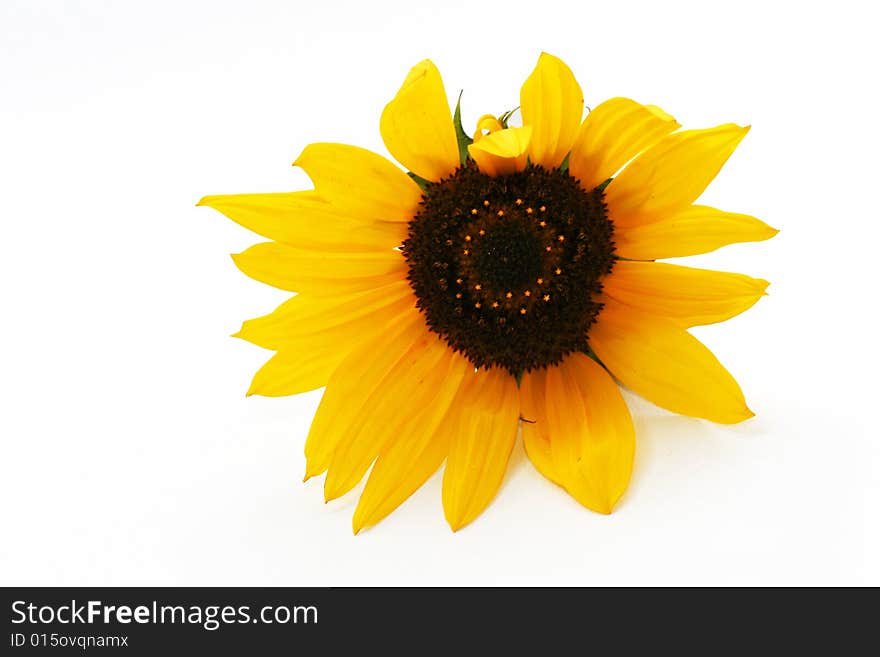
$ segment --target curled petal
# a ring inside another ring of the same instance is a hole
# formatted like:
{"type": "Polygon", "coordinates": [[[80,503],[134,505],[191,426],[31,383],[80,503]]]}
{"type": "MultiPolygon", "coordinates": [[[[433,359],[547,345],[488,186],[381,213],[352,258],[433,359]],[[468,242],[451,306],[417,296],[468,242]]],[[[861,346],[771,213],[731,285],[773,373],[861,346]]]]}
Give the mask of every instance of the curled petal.
{"type": "Polygon", "coordinates": [[[440,73],[434,64],[427,59],[413,67],[396,96],[384,109],[380,123],[380,130],[386,146],[391,154],[408,169],[424,179],[435,182],[452,173],[460,164],[458,144],[446,94],[440,73]]]}
{"type": "Polygon", "coordinates": [[[532,132],[531,127],[527,126],[520,128],[510,128],[493,132],[484,136],[478,141],[468,146],[468,152],[483,173],[492,176],[503,175],[525,170],[528,158],[528,149],[532,132]]]}

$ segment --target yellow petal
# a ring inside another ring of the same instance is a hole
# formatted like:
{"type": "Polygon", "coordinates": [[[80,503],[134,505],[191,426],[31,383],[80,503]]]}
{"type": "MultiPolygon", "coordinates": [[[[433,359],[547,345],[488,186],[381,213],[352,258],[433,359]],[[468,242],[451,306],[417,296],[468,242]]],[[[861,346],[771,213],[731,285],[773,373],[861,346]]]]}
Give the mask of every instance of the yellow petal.
{"type": "Polygon", "coordinates": [[[336,350],[329,352],[310,352],[297,354],[285,353],[277,353],[259,369],[253,378],[247,395],[258,395],[272,397],[295,395],[324,386],[332,375],[345,355],[345,351],[336,350]]]}
{"type": "Polygon", "coordinates": [[[326,470],[336,448],[360,416],[370,396],[377,390],[388,373],[413,347],[431,337],[420,314],[414,313],[399,324],[359,345],[346,356],[330,378],[312,423],[305,445],[305,454],[307,462],[306,477],[314,476],[326,470]]]}
{"type": "Polygon", "coordinates": [[[525,375],[522,382],[523,418],[528,419],[527,411],[532,413],[533,422],[523,422],[523,436],[527,454],[542,474],[563,487],[584,506],[600,513],[610,513],[626,489],[631,475],[635,444],[635,434],[630,414],[615,382],[599,364],[583,354],[572,354],[558,366],[525,375]]]}
{"type": "Polygon", "coordinates": [[[412,68],[396,96],[385,108],[381,116],[380,129],[385,144],[392,156],[411,171],[424,179],[435,182],[452,173],[460,164],[459,149],[448,101],[440,73],[431,61],[425,60],[412,68]]]}
{"type": "Polygon", "coordinates": [[[346,252],[392,248],[402,243],[407,233],[406,223],[388,222],[358,219],[350,213],[332,205],[313,191],[286,193],[248,194],[205,196],[197,205],[212,207],[246,228],[267,238],[299,247],[346,252]]]}
{"type": "Polygon", "coordinates": [[[692,268],[663,263],[618,261],[610,274],[602,282],[605,294],[615,300],[639,310],[668,318],[685,327],[708,324],[724,321],[745,311],[757,302],[765,293],[768,282],[740,274],[692,268]]]}
{"type": "Polygon", "coordinates": [[[553,461],[550,438],[546,430],[548,423],[546,413],[546,379],[547,369],[541,369],[524,374],[520,387],[521,415],[523,426],[523,442],[526,453],[539,472],[556,484],[564,487],[562,475],[556,471],[553,461]]]}
{"type": "Polygon", "coordinates": [[[653,113],[657,117],[664,121],[675,121],[674,117],[673,117],[661,108],[652,104],[643,106],[647,109],[653,113]]]}
{"type": "Polygon", "coordinates": [[[657,108],[642,105],[629,99],[617,97],[604,102],[590,112],[581,125],[569,158],[569,173],[579,180],[585,189],[592,189],[609,179],[627,162],[644,150],[651,147],[660,139],[681,126],[674,119],[657,108]]]}
{"type": "Polygon", "coordinates": [[[240,332],[235,335],[263,347],[279,351],[255,375],[248,393],[266,396],[282,396],[296,394],[326,385],[331,376],[350,352],[359,345],[410,319],[414,321],[420,319],[408,284],[404,282],[363,293],[341,297],[312,297],[308,295],[300,295],[286,302],[269,315],[245,322],[240,332]]]}
{"type": "Polygon", "coordinates": [[[450,405],[457,394],[463,377],[473,366],[463,357],[450,351],[447,356],[451,363],[449,373],[438,381],[438,393],[436,398],[421,411],[403,400],[408,409],[400,408],[397,414],[405,416],[406,422],[397,435],[381,452],[372,469],[353,518],[353,530],[356,534],[363,528],[377,523],[393,511],[408,498],[429,478],[436,472],[448,454],[451,435],[446,431],[438,431],[448,412],[450,405]]]}
{"type": "Polygon", "coordinates": [[[441,429],[451,435],[450,448],[443,479],[443,502],[446,518],[452,529],[456,531],[474,520],[495,496],[502,482],[518,428],[519,404],[517,385],[513,377],[497,368],[487,371],[483,370],[468,376],[441,429]]]}
{"type": "Polygon", "coordinates": [[[750,128],[726,124],[711,129],[683,131],[667,136],[637,158],[616,177],[604,191],[610,215],[616,226],[627,227],[644,223],[664,215],[680,211],[695,201],[717,174],[750,128]]]}
{"type": "Polygon", "coordinates": [[[488,134],[505,129],[503,124],[493,115],[489,114],[485,114],[478,119],[473,137],[474,143],[479,141],[488,134]]]}
{"type": "Polygon", "coordinates": [[[390,222],[408,222],[416,212],[421,195],[418,185],[401,170],[388,160],[368,150],[343,144],[320,143],[309,145],[293,164],[305,170],[314,183],[318,193],[340,211],[359,218],[390,222]]]}
{"type": "Polygon", "coordinates": [[[468,147],[469,156],[475,161],[482,172],[491,176],[503,175],[525,170],[528,158],[528,147],[532,132],[531,127],[527,126],[520,128],[510,128],[490,133],[468,147]]]}
{"type": "Polygon", "coordinates": [[[328,294],[343,294],[380,287],[405,278],[407,267],[401,252],[391,249],[354,253],[331,252],[312,249],[302,249],[275,242],[268,242],[252,246],[244,252],[232,256],[235,263],[243,273],[261,282],[289,291],[328,294]]]}
{"type": "Polygon", "coordinates": [[[534,70],[522,86],[520,100],[523,125],[531,127],[533,131],[529,146],[530,162],[552,169],[560,165],[574,143],[584,110],[583,94],[571,70],[559,59],[546,53],[542,53],[534,70]]]}
{"type": "Polygon", "coordinates": [[[270,314],[244,322],[240,331],[234,335],[264,348],[296,353],[310,353],[314,351],[345,351],[371,333],[383,329],[386,323],[396,322],[405,313],[416,315],[415,298],[409,285],[405,280],[378,288],[342,296],[317,296],[302,294],[286,301],[270,314]]]}
{"type": "Polygon", "coordinates": [[[693,205],[671,215],[646,224],[629,227],[617,227],[615,234],[616,253],[622,257],[638,260],[648,260],[695,255],[709,252],[724,246],[735,243],[766,240],[777,234],[778,230],[751,216],[725,212],[706,206],[693,205]]]}
{"type": "Polygon", "coordinates": [[[746,404],[739,385],[709,350],[680,326],[669,320],[624,306],[606,297],[605,306],[589,333],[589,343],[594,352],[615,377],[630,389],[654,403],[673,412],[727,424],[739,422],[753,416],[746,404]]]}
{"type": "Polygon", "coordinates": [[[335,448],[328,469],[324,487],[326,500],[335,499],[346,493],[361,480],[371,464],[382,451],[396,440],[403,440],[421,430],[412,424],[413,418],[423,410],[436,405],[435,411],[442,415],[451,400],[445,396],[447,379],[455,390],[464,374],[460,357],[453,358],[453,352],[438,335],[425,331],[424,336],[393,366],[371,394],[348,426],[339,427],[344,435],[335,448]]]}

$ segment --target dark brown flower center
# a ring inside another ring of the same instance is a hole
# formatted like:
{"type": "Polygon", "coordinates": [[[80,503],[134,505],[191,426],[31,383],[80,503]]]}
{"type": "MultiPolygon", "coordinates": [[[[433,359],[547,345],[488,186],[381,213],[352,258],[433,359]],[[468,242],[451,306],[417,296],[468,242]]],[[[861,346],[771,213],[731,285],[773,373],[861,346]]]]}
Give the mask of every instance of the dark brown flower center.
{"type": "Polygon", "coordinates": [[[559,363],[567,353],[587,350],[587,332],[602,306],[593,299],[601,289],[601,279],[610,272],[614,258],[612,222],[608,219],[601,189],[586,191],[566,172],[530,166],[523,172],[497,177],[489,177],[470,164],[437,183],[430,183],[425,190],[418,214],[411,220],[403,251],[409,266],[408,278],[430,329],[442,336],[452,348],[465,354],[476,367],[501,366],[514,375],[559,363]]]}

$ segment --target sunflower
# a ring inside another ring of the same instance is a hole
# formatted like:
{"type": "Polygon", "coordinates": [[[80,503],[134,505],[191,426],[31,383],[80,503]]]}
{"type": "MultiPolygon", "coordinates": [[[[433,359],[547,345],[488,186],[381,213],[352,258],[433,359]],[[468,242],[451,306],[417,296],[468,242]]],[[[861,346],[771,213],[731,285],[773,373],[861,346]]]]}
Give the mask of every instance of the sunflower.
{"type": "Polygon", "coordinates": [[[446,519],[454,531],[473,521],[498,493],[520,426],[526,452],[536,468],[590,510],[609,514],[629,484],[635,448],[634,425],[618,384],[670,411],[722,423],[737,423],[752,416],[738,383],[688,328],[723,321],[750,308],[765,292],[768,282],[739,274],[688,268],[655,260],[705,253],[731,243],[766,240],[778,232],[756,218],[694,204],[749,130],[733,124],[687,131],[661,109],[624,98],[609,99],[585,115],[582,91],[570,69],[556,57],[543,53],[520,91],[521,126],[509,125],[510,114],[482,116],[471,140],[462,128],[458,106],[453,116],[439,71],[429,60],[415,66],[381,116],[380,130],[387,149],[406,171],[367,149],[324,142],[308,146],[294,163],[310,176],[315,189],[288,193],[207,196],[201,202],[269,240],[232,257],[238,267],[251,278],[297,294],[268,315],[244,322],[236,336],[276,352],[255,375],[248,394],[283,396],[326,387],[305,444],[306,479],[323,473],[326,500],[340,497],[369,475],[352,520],[355,533],[385,518],[445,463],[441,493],[446,519]]]}

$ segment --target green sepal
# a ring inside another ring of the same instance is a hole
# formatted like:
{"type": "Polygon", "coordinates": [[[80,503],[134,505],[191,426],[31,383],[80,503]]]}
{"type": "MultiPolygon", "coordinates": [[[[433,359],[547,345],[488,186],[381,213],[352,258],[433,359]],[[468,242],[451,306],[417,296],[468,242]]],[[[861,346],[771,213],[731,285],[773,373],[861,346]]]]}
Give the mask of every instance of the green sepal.
{"type": "Polygon", "coordinates": [[[596,191],[597,190],[601,192],[605,190],[605,189],[610,183],[613,179],[613,177],[611,177],[606,180],[596,187],[596,191]]]}
{"type": "MultiPolygon", "coordinates": [[[[562,162],[559,167],[559,170],[564,173],[568,171],[569,167],[569,164],[570,154],[571,153],[567,154],[562,162]]],[[[608,183],[602,183],[604,184],[602,185],[606,184],[608,183]]]]}
{"type": "Polygon", "coordinates": [[[513,114],[519,109],[519,105],[518,107],[503,113],[502,115],[498,117],[499,122],[505,129],[509,128],[508,123],[513,114]]]}
{"type": "Polygon", "coordinates": [[[425,179],[412,172],[408,171],[407,174],[424,192],[427,188],[430,182],[425,179]]]}
{"type": "Polygon", "coordinates": [[[467,135],[462,126],[461,111],[460,105],[463,89],[459,95],[454,114],[453,121],[458,145],[461,165],[465,165],[469,157],[468,150],[468,146],[473,143],[473,139],[467,135]]]}

